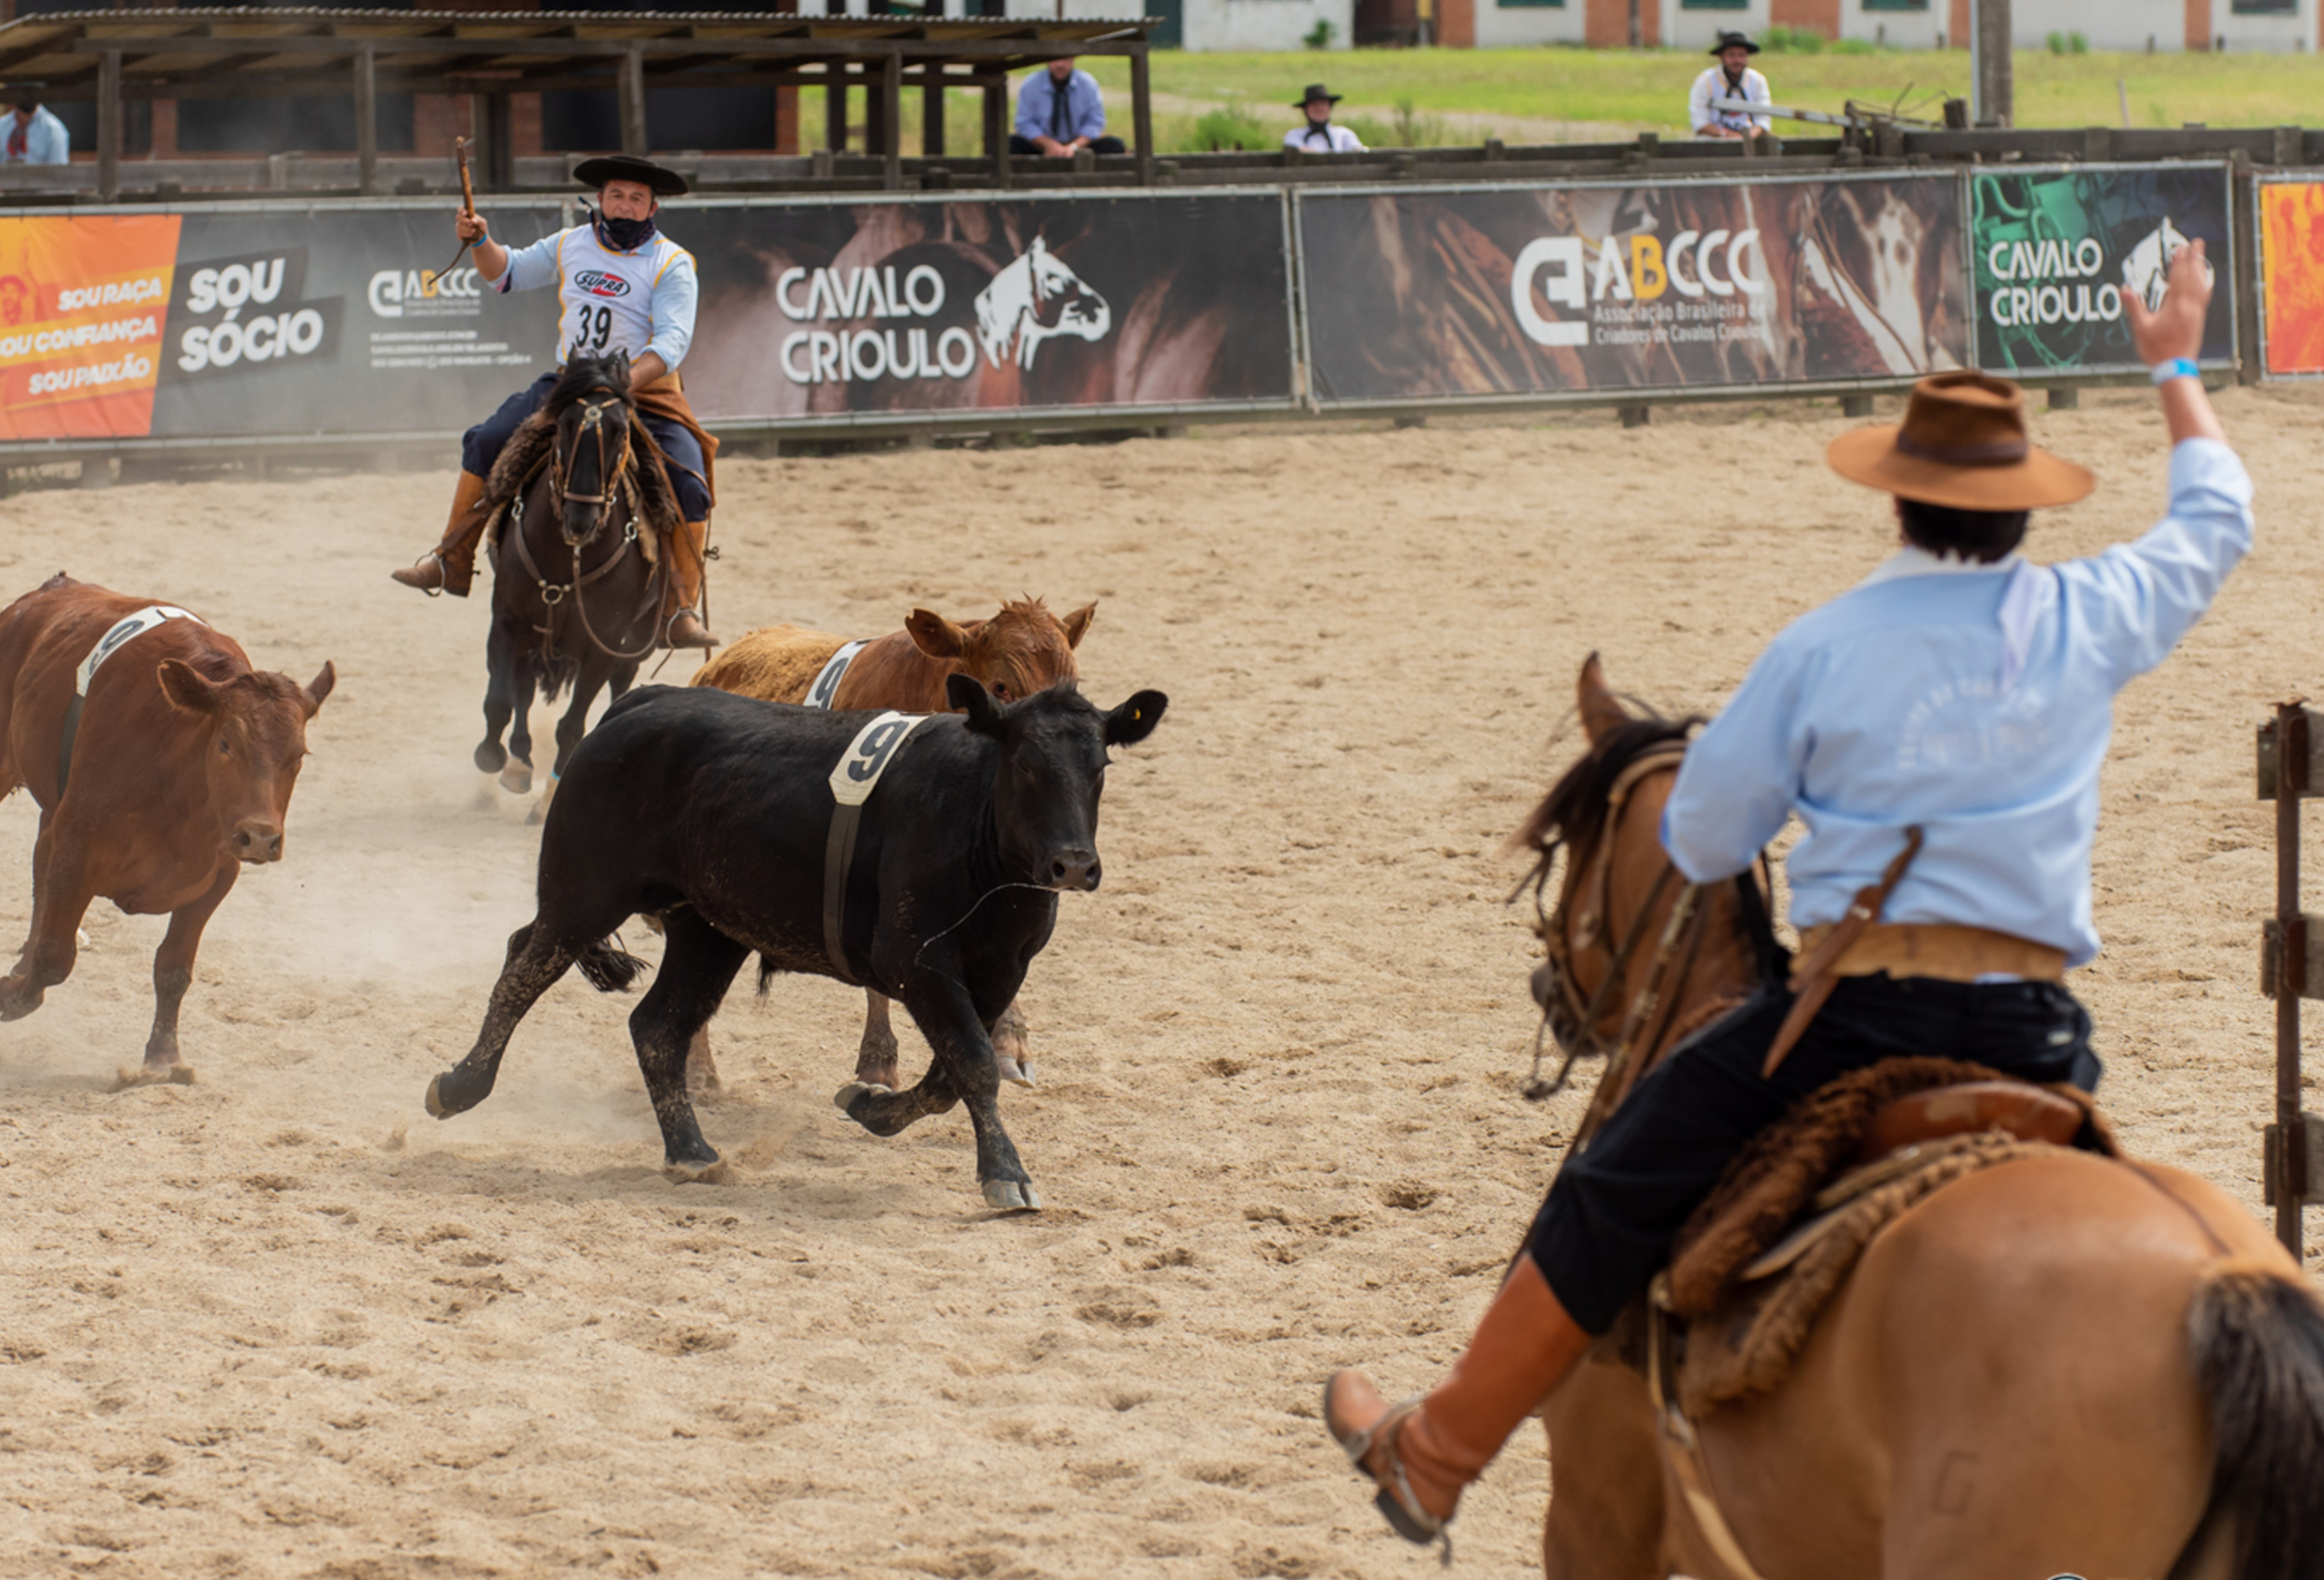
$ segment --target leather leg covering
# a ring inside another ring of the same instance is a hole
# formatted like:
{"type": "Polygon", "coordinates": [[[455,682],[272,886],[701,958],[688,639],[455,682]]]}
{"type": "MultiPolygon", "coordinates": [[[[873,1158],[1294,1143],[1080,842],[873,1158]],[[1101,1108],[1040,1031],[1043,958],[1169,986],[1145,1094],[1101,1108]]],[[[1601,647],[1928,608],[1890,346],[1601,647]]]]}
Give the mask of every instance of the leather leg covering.
{"type": "Polygon", "coordinates": [[[472,584],[477,546],[487,518],[477,508],[485,495],[486,479],[464,470],[459,475],[455,500],[444,536],[435,551],[444,565],[443,590],[457,596],[467,597],[472,584]]]}
{"type": "Polygon", "coordinates": [[[680,610],[692,610],[701,614],[708,522],[705,521],[682,521],[665,546],[669,555],[669,575],[663,611],[665,618],[680,610]]]}
{"type": "Polygon", "coordinates": [[[1517,1426],[1538,1407],[1585,1352],[1592,1338],[1567,1314],[1529,1255],[1522,1256],[1485,1315],[1466,1350],[1442,1382],[1399,1417],[1360,1374],[1342,1371],[1327,1389],[1325,1421],[1336,1439],[1358,1456],[1359,1465],[1428,1532],[1450,1520],[1462,1493],[1499,1452],[1517,1426]]]}

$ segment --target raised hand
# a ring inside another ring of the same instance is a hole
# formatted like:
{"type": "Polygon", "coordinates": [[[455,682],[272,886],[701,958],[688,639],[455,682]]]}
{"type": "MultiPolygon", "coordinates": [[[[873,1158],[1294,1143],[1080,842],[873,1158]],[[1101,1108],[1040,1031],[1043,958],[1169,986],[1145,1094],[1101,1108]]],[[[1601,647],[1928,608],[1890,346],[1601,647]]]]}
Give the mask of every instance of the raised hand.
{"type": "Polygon", "coordinates": [[[2151,367],[2180,357],[2191,360],[2199,357],[2214,276],[2205,257],[2205,244],[2198,238],[2180,248],[2169,265],[2165,296],[2159,309],[2150,313],[2135,293],[2125,291],[2121,298],[2130,322],[2133,344],[2142,362],[2151,367]]]}

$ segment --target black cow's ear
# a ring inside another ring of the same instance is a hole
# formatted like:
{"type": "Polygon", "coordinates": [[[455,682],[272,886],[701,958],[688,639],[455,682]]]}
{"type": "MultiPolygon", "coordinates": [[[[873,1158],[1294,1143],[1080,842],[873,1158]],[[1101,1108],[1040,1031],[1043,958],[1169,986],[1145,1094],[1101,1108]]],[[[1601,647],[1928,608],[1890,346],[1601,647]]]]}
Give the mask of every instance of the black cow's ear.
{"type": "Polygon", "coordinates": [[[952,709],[967,714],[967,727],[971,732],[997,736],[1000,727],[1000,718],[997,704],[983,684],[972,677],[957,672],[946,678],[946,698],[952,709]]]}
{"type": "Polygon", "coordinates": [[[1133,744],[1142,741],[1153,731],[1168,705],[1168,696],[1156,691],[1141,691],[1105,715],[1103,740],[1108,746],[1133,744]]]}

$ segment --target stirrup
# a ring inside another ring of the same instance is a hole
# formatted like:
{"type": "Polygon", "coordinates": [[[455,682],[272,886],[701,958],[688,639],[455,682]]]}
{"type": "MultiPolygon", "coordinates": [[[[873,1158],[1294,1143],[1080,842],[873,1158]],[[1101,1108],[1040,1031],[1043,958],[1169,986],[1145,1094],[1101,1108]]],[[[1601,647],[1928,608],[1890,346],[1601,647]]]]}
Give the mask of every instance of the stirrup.
{"type": "MultiPolygon", "coordinates": [[[[1364,1462],[1377,1447],[1383,1452],[1394,1486],[1380,1485],[1373,1501],[1396,1534],[1418,1546],[1439,1545],[1441,1565],[1450,1567],[1453,1552],[1447,1523],[1428,1513],[1413,1491],[1395,1446],[1396,1429],[1420,1408],[1424,1396],[1415,1394],[1391,1406],[1374,1425],[1338,1441],[1359,1475],[1377,1483],[1379,1479],[1364,1462]]],[[[1327,1412],[1331,1386],[1326,1381],[1327,1412]]]]}
{"type": "Polygon", "coordinates": [[[429,550],[412,563],[415,568],[430,560],[435,562],[439,571],[438,586],[430,587],[403,581],[391,572],[391,579],[398,579],[401,585],[415,586],[427,596],[432,599],[443,596],[449,580],[450,567],[438,550],[429,550]]]}

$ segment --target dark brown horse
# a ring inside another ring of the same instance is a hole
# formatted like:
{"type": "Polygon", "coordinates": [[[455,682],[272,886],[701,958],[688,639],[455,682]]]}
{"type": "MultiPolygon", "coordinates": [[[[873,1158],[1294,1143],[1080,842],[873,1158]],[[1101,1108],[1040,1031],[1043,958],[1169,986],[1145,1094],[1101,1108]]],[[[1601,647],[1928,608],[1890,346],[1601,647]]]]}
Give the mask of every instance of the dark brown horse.
{"type": "Polygon", "coordinates": [[[520,428],[494,467],[485,508],[498,511],[491,544],[495,580],[487,654],[486,735],[474,753],[475,763],[514,795],[529,793],[534,767],[528,712],[535,692],[551,703],[569,687],[572,700],[557,727],[550,791],[586,729],[588,711],[602,689],[617,699],[630,688],[640,663],[657,648],[667,571],[640,528],[674,525],[678,509],[665,473],[630,402],[627,358],[617,354],[602,359],[574,357],[539,411],[520,428]]]}
{"type": "MultiPolygon", "coordinates": [[[[2120,1576],[2310,1580],[2324,1573],[2324,1314],[2290,1257],[2237,1203],[2199,1177],[2156,1165],[2063,1150],[2001,1164],[1939,1188],[1878,1231],[1813,1331],[1791,1375],[1772,1392],[1718,1407],[1691,1423],[1699,1462],[1680,1451],[1688,1429],[1657,1413],[1645,1376],[1618,1344],[1602,1340],[1545,1404],[1554,1490],[1544,1534],[1544,1571],[1555,1580],[1741,1580],[1747,1576],[2120,1576]]],[[[1755,988],[1774,943],[1746,883],[1689,888],[1672,878],[1657,833],[1685,730],[1630,714],[1591,659],[1578,688],[1590,752],[1552,794],[1525,836],[1565,862],[1544,930],[1552,961],[1537,986],[1569,1047],[1611,1050],[1604,1108],[1689,1026],[1755,988]]]]}

